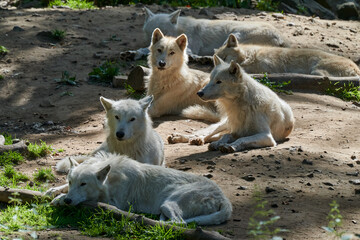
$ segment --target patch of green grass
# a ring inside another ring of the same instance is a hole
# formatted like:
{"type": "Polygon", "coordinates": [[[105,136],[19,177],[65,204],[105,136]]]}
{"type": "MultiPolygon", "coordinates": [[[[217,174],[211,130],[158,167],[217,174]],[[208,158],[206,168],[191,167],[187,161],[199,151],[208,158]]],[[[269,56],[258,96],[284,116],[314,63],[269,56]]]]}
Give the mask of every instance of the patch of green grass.
{"type": "Polygon", "coordinates": [[[288,90],[281,89],[284,87],[290,84],[291,82],[292,81],[278,83],[274,82],[271,82],[268,78],[267,73],[264,73],[264,77],[260,79],[254,79],[256,80],[262,84],[268,87],[272,90],[276,92],[281,92],[287,94],[292,94],[292,91],[288,90]]]}
{"type": "Polygon", "coordinates": [[[30,143],[28,146],[28,152],[27,157],[31,159],[35,159],[41,157],[43,157],[53,152],[54,150],[51,145],[47,145],[44,141],[40,140],[40,145],[35,143],[34,144],[30,143]]]}
{"type": "Polygon", "coordinates": [[[353,82],[347,83],[349,84],[344,83],[341,87],[339,82],[333,83],[335,84],[330,83],[330,85],[328,89],[326,89],[326,94],[340,98],[347,101],[353,101],[360,102],[360,93],[359,86],[355,86],[353,82]]]}
{"type": "Polygon", "coordinates": [[[63,73],[62,71],[62,77],[59,79],[55,79],[55,81],[60,85],[57,88],[61,87],[63,85],[78,86],[77,85],[76,75],[72,77],[70,77],[70,73],[68,71],[64,71],[63,73]]]}
{"type": "Polygon", "coordinates": [[[5,145],[9,145],[13,144],[13,138],[11,134],[7,133],[0,133],[0,135],[3,135],[5,139],[5,145]]]}
{"type": "Polygon", "coordinates": [[[6,165],[4,168],[4,176],[10,179],[13,179],[13,181],[20,182],[20,181],[24,182],[30,179],[29,178],[29,177],[24,174],[20,172],[16,171],[12,165],[6,165]]]}
{"type": "Polygon", "coordinates": [[[66,33],[66,32],[67,31],[56,29],[52,31],[51,30],[51,35],[53,39],[61,41],[61,40],[65,39],[66,33]]]}
{"type": "Polygon", "coordinates": [[[182,231],[176,231],[172,229],[167,230],[159,225],[153,227],[144,225],[130,221],[128,217],[119,218],[115,218],[112,212],[100,209],[92,210],[88,208],[76,207],[69,206],[55,207],[46,202],[38,202],[31,204],[20,205],[15,196],[13,204],[9,205],[4,209],[0,215],[0,231],[11,233],[15,231],[35,231],[50,228],[68,227],[77,228],[85,235],[92,236],[96,236],[109,237],[113,239],[156,239],[179,240],[183,239],[182,231]]]}
{"type": "Polygon", "coordinates": [[[0,155],[0,166],[11,165],[16,165],[21,163],[25,161],[24,158],[19,152],[15,151],[8,151],[1,154],[0,155]]]}
{"type": "Polygon", "coordinates": [[[4,80],[4,76],[2,75],[0,75],[0,80],[4,80]]]}
{"type": "Polygon", "coordinates": [[[7,54],[9,52],[7,48],[3,46],[0,45],[0,56],[3,55],[3,56],[7,54]]]}
{"type": "Polygon", "coordinates": [[[119,68],[117,65],[117,63],[111,61],[107,61],[98,67],[93,69],[88,75],[89,75],[89,80],[95,82],[111,83],[114,77],[115,76],[119,74],[119,68]]]}
{"type": "Polygon", "coordinates": [[[274,12],[278,11],[278,8],[279,2],[276,2],[272,0],[257,0],[256,10],[257,9],[261,11],[270,11],[274,12]]]}
{"type": "Polygon", "coordinates": [[[54,0],[49,2],[48,7],[59,6],[66,6],[72,9],[93,9],[95,8],[94,3],[93,1],[81,0],[63,0],[65,1],[59,0],[54,0]]]}
{"type": "Polygon", "coordinates": [[[136,99],[138,100],[146,96],[145,92],[139,92],[134,89],[133,88],[132,86],[126,83],[124,83],[124,88],[125,88],[127,93],[130,98],[136,99]]]}
{"type": "Polygon", "coordinates": [[[275,235],[281,232],[285,232],[289,230],[287,230],[273,227],[273,224],[281,218],[278,216],[274,216],[275,212],[271,209],[267,210],[267,201],[263,199],[261,192],[256,189],[253,195],[254,209],[254,213],[250,218],[248,224],[249,229],[248,233],[251,239],[274,239],[281,240],[282,238],[275,235]]]}
{"type": "Polygon", "coordinates": [[[33,174],[34,178],[35,181],[42,182],[53,182],[55,179],[55,177],[53,173],[51,168],[40,168],[38,171],[33,174]]]}

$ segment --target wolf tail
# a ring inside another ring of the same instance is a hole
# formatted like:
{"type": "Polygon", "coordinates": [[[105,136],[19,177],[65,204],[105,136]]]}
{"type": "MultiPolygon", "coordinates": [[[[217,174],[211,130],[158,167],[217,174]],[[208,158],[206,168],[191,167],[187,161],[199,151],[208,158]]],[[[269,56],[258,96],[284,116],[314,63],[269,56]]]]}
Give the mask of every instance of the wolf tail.
{"type": "Polygon", "coordinates": [[[55,168],[57,172],[62,173],[68,173],[69,169],[70,171],[71,166],[80,164],[81,163],[90,158],[90,156],[84,155],[80,155],[78,156],[72,156],[66,157],[62,159],[57,163],[55,168]]]}
{"type": "Polygon", "coordinates": [[[199,120],[203,120],[214,123],[220,121],[221,117],[219,113],[207,107],[199,105],[196,105],[188,107],[186,109],[182,110],[181,116],[192,119],[199,120]]]}
{"type": "Polygon", "coordinates": [[[207,215],[203,215],[187,219],[184,220],[186,223],[195,222],[199,225],[217,225],[222,223],[230,219],[232,212],[232,206],[230,202],[227,198],[225,198],[223,203],[220,205],[220,209],[216,212],[207,215]]]}

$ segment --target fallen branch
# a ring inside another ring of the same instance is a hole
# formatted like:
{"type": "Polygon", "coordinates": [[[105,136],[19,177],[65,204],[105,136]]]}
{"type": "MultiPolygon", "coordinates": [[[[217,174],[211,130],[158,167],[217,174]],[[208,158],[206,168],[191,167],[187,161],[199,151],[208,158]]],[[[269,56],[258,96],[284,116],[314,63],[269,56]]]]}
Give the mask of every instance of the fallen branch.
{"type": "Polygon", "coordinates": [[[136,214],[123,211],[114,206],[104,203],[99,202],[94,204],[90,203],[86,203],[82,204],[83,206],[94,209],[99,208],[110,211],[113,213],[114,218],[119,219],[124,217],[128,218],[133,221],[146,225],[152,226],[159,225],[168,229],[173,229],[179,231],[183,231],[183,235],[185,239],[192,240],[231,240],[228,238],[223,236],[219,233],[215,231],[210,231],[204,230],[199,227],[196,229],[188,229],[181,227],[176,226],[163,222],[158,221],[136,214]]]}
{"type": "MultiPolygon", "coordinates": [[[[283,87],[286,89],[295,90],[311,90],[316,91],[325,92],[327,88],[329,88],[330,84],[332,85],[339,82],[339,87],[345,83],[347,85],[351,83],[355,86],[360,86],[360,76],[348,77],[330,77],[314,75],[299,74],[293,73],[275,73],[267,75],[269,81],[278,83],[291,81],[289,82],[291,83],[283,87]]],[[[264,77],[264,74],[249,74],[254,78],[260,79],[264,77]]]]}
{"type": "Polygon", "coordinates": [[[23,141],[20,141],[20,142],[10,145],[0,145],[0,154],[7,151],[18,151],[22,153],[22,152],[26,152],[27,150],[27,143],[23,141]]]}
{"type": "Polygon", "coordinates": [[[33,191],[24,189],[15,189],[0,187],[0,202],[10,203],[8,202],[12,199],[10,197],[14,198],[21,199],[23,204],[24,203],[32,202],[35,200],[43,197],[43,193],[37,191],[33,191]]]}

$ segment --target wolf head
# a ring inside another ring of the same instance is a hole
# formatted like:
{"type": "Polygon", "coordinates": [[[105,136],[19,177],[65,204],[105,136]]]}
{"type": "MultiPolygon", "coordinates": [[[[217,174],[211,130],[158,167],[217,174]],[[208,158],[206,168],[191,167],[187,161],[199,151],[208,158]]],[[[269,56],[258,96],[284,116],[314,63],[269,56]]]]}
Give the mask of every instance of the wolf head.
{"type": "Polygon", "coordinates": [[[240,65],[233,61],[229,64],[220,59],[217,55],[214,55],[214,64],[215,66],[210,75],[210,80],[208,84],[196,94],[205,101],[213,101],[218,99],[235,97],[239,92],[235,90],[242,86],[245,78],[246,78],[245,73],[241,68],[240,65]]]}
{"type": "Polygon", "coordinates": [[[157,70],[161,71],[168,70],[172,71],[176,69],[180,69],[184,62],[187,62],[187,56],[186,52],[187,42],[187,38],[185,34],[180,35],[176,38],[164,36],[160,29],[156,28],[152,35],[152,41],[150,46],[149,65],[151,65],[153,70],[157,70]]]}
{"type": "Polygon", "coordinates": [[[226,62],[230,63],[233,60],[240,64],[244,62],[246,58],[246,56],[245,52],[241,49],[237,39],[235,35],[231,34],[230,34],[227,40],[224,44],[223,46],[218,49],[215,50],[215,55],[216,55],[220,58],[226,62]]]}
{"type": "Polygon", "coordinates": [[[145,7],[145,22],[143,28],[144,34],[145,32],[145,39],[148,44],[150,42],[153,31],[157,28],[161,29],[161,30],[165,35],[174,37],[178,35],[177,28],[178,17],[179,17],[181,10],[178,10],[170,14],[165,14],[163,13],[159,14],[155,14],[145,7]]]}
{"type": "Polygon", "coordinates": [[[100,169],[95,168],[93,165],[84,163],[78,166],[72,166],[67,177],[67,179],[69,186],[69,190],[64,200],[65,203],[69,205],[77,205],[85,201],[98,202],[101,196],[104,181],[106,180],[111,168],[110,165],[105,166],[100,169]]]}
{"type": "Polygon", "coordinates": [[[119,141],[133,141],[137,139],[137,137],[141,136],[145,131],[152,123],[148,114],[147,110],[153,99],[153,96],[148,96],[138,101],[130,99],[116,101],[100,97],[101,104],[102,104],[106,112],[107,127],[108,127],[110,135],[115,138],[119,141]]]}

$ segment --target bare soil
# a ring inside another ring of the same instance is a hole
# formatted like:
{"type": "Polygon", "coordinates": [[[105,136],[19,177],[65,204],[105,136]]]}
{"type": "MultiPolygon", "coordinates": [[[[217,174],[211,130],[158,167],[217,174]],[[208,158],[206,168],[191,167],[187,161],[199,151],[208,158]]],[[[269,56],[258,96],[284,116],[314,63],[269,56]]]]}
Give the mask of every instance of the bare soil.
{"type": "MultiPolygon", "coordinates": [[[[54,166],[58,160],[67,155],[86,154],[98,147],[105,138],[103,127],[104,111],[99,101],[100,96],[116,99],[127,97],[126,90],[90,84],[87,80],[88,73],[108,59],[119,59],[119,52],[144,47],[142,28],[144,17],[143,9],[134,5],[96,10],[41,9],[24,9],[0,10],[0,43],[10,51],[6,56],[0,57],[0,75],[5,76],[0,82],[0,132],[8,132],[19,138],[35,141],[43,140],[57,149],[65,149],[63,153],[23,164],[16,168],[31,176],[36,169],[46,166],[54,166]],[[59,86],[54,79],[60,78],[63,71],[67,71],[79,81],[79,86],[59,86]],[[47,37],[47,32],[55,29],[66,30],[66,39],[58,42],[47,37]],[[64,92],[70,92],[73,96],[62,96],[64,92]]],[[[326,216],[330,209],[329,204],[334,199],[340,204],[341,213],[344,218],[342,230],[351,233],[360,233],[360,195],[355,193],[360,187],[350,183],[349,180],[359,179],[360,159],[360,109],[358,104],[343,101],[337,98],[309,91],[280,96],[288,102],[292,108],[296,119],[296,126],[288,141],[273,148],[252,150],[231,154],[207,151],[207,146],[192,146],[187,144],[165,145],[166,162],[168,167],[208,176],[220,186],[233,204],[233,216],[226,224],[207,228],[219,230],[225,235],[234,239],[247,239],[248,218],[253,214],[253,202],[251,197],[256,188],[262,192],[269,205],[281,218],[275,225],[290,231],[281,235],[287,239],[329,239],[329,235],[320,227],[327,224],[326,216]],[[243,178],[251,174],[255,179],[249,182],[243,178]]],[[[333,21],[287,14],[284,19],[277,19],[269,13],[263,15],[251,10],[220,8],[212,8],[211,12],[219,19],[233,19],[239,21],[266,21],[275,25],[288,37],[295,47],[313,47],[348,57],[359,64],[360,40],[360,23],[351,21],[333,21]]],[[[194,131],[208,124],[173,116],[154,119],[154,125],[164,140],[173,132],[194,131]]],[[[40,232],[39,239],[88,239],[72,229],[40,232]]],[[[184,14],[205,18],[209,16],[199,15],[199,9],[183,9],[184,14]]],[[[149,8],[155,12],[171,12],[171,8],[153,5],[149,8]]],[[[120,73],[127,74],[136,63],[124,63],[120,73]]],[[[55,186],[65,183],[65,176],[57,175],[55,186]]],[[[200,66],[202,70],[210,71],[212,66],[200,66]]]]}

